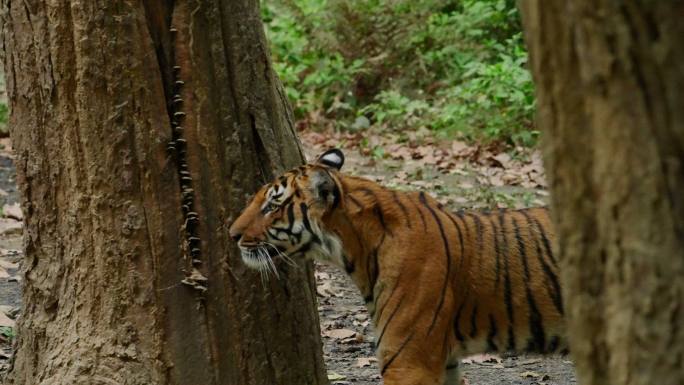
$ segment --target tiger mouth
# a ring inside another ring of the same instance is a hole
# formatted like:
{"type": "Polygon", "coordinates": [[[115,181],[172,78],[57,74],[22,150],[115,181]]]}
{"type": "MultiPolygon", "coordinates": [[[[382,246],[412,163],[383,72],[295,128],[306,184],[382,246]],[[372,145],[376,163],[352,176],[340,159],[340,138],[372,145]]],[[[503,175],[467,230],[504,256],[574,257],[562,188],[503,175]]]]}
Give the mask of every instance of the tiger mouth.
{"type": "Polygon", "coordinates": [[[276,267],[274,261],[275,260],[281,257],[287,259],[285,253],[273,245],[260,243],[260,244],[245,246],[240,246],[241,256],[244,263],[250,268],[262,271],[272,271],[277,275],[276,267]]]}

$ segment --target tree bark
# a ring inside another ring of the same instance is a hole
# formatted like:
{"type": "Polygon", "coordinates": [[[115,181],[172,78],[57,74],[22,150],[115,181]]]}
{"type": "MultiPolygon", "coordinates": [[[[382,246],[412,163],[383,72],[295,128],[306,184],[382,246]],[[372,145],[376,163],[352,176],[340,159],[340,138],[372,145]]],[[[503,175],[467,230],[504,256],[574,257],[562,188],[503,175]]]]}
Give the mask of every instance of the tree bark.
{"type": "Polygon", "coordinates": [[[226,229],[254,190],[277,172],[301,164],[303,157],[293,130],[289,107],[271,67],[256,0],[135,1],[2,0],[2,27],[6,75],[11,112],[10,123],[25,216],[24,307],[18,327],[15,360],[9,379],[11,384],[219,384],[327,384],[323,363],[311,263],[290,269],[282,265],[280,279],[262,283],[257,274],[243,266],[226,229]]]}
{"type": "Polygon", "coordinates": [[[562,277],[571,349],[581,384],[684,384],[684,230],[684,70],[683,22],[684,1],[637,1],[581,0],[561,1],[529,0],[520,2],[538,98],[538,122],[543,132],[542,141],[552,198],[552,209],[558,233],[562,277]]]}

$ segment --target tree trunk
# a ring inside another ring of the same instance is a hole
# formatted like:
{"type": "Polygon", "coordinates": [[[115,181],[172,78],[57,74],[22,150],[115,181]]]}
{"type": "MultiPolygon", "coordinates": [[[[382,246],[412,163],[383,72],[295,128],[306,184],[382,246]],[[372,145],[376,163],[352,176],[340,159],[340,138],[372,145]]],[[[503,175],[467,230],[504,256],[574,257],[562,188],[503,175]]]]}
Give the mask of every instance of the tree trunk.
{"type": "Polygon", "coordinates": [[[682,1],[635,1],[583,0],[561,1],[529,0],[520,2],[538,97],[538,122],[543,131],[543,146],[552,194],[552,207],[557,230],[572,355],[582,384],[642,384],[679,385],[684,383],[684,192],[684,48],[682,44],[684,5],[682,1]]]}
{"type": "Polygon", "coordinates": [[[272,69],[256,0],[184,2],[130,1],[3,0],[3,42],[11,113],[10,122],[25,216],[24,308],[18,328],[17,350],[10,378],[11,384],[238,384],[327,384],[322,358],[311,264],[294,269],[281,266],[281,278],[262,283],[258,275],[241,264],[235,245],[228,237],[227,227],[254,190],[276,172],[301,164],[303,158],[294,132],[289,107],[272,69]]]}

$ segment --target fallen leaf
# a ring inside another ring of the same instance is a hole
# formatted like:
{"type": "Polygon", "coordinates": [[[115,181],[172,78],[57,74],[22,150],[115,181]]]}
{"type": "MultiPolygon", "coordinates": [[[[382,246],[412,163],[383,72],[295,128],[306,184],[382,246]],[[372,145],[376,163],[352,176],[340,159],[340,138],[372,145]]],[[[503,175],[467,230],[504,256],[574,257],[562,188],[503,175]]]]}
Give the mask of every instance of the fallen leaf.
{"type": "Polygon", "coordinates": [[[357,357],[357,362],[356,366],[360,368],[363,367],[371,366],[372,362],[377,362],[377,358],[373,357],[359,357],[358,359],[357,357]]]}
{"type": "Polygon", "coordinates": [[[323,334],[325,336],[336,339],[344,339],[354,337],[356,334],[356,332],[352,330],[348,329],[334,329],[332,330],[324,331],[323,334]]]}
{"type": "Polygon", "coordinates": [[[539,373],[532,371],[526,371],[520,374],[520,376],[524,378],[537,378],[541,376],[539,373]]]}
{"type": "Polygon", "coordinates": [[[464,142],[460,141],[453,141],[451,145],[451,150],[452,154],[456,156],[460,156],[465,153],[469,150],[469,146],[464,142]]]}
{"type": "Polygon", "coordinates": [[[12,234],[16,234],[20,233],[23,226],[22,222],[18,221],[14,219],[6,218],[0,218],[0,235],[12,234]]]}
{"type": "Polygon", "coordinates": [[[10,276],[10,275],[1,265],[0,267],[0,278],[9,278],[10,276]]]}
{"type": "Polygon", "coordinates": [[[342,380],[346,379],[346,376],[333,372],[328,372],[328,374],[327,376],[330,381],[342,380]]]}
{"type": "Polygon", "coordinates": [[[318,295],[322,297],[326,297],[335,296],[337,295],[336,291],[332,289],[332,282],[328,281],[316,286],[316,290],[318,295]]]}
{"type": "Polygon", "coordinates": [[[15,203],[13,204],[5,204],[2,208],[4,217],[11,218],[21,221],[23,218],[23,214],[19,203],[15,203]]]}
{"type": "Polygon", "coordinates": [[[538,363],[542,361],[540,358],[531,358],[533,359],[528,359],[520,362],[520,365],[530,365],[538,363]]]}
{"type": "Polygon", "coordinates": [[[478,354],[469,356],[461,360],[462,363],[466,364],[479,363],[477,364],[486,363],[501,363],[502,359],[499,356],[490,354],[478,354]]]}
{"type": "Polygon", "coordinates": [[[15,327],[15,321],[11,319],[6,315],[2,312],[0,312],[0,327],[15,327]]]}
{"type": "Polygon", "coordinates": [[[499,153],[498,155],[492,157],[492,159],[496,161],[499,165],[501,167],[505,169],[510,168],[511,164],[511,159],[510,155],[504,152],[503,153],[499,153]]]}
{"type": "Polygon", "coordinates": [[[4,259],[0,259],[0,268],[9,269],[18,269],[18,264],[16,263],[11,262],[4,259]]]}

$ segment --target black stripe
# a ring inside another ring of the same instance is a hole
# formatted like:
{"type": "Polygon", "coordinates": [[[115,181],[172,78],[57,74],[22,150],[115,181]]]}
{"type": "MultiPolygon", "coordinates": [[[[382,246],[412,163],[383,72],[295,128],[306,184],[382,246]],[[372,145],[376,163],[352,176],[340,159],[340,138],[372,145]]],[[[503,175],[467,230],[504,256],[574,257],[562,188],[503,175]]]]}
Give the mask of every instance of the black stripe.
{"type": "Polygon", "coordinates": [[[477,256],[479,269],[481,272],[482,268],[483,258],[482,259],[483,251],[483,224],[479,216],[473,213],[468,213],[467,215],[472,218],[475,224],[476,229],[477,245],[477,251],[478,249],[477,256]]]}
{"type": "Polygon", "coordinates": [[[471,316],[471,326],[470,337],[472,338],[476,337],[478,331],[477,328],[477,311],[478,309],[477,304],[474,304],[473,309],[471,316]]]}
{"type": "Polygon", "coordinates": [[[308,218],[308,209],[305,203],[301,201],[300,205],[300,209],[302,214],[302,219],[305,227],[310,233],[314,234],[314,232],[308,218]]]}
{"type": "Polygon", "coordinates": [[[288,227],[287,229],[289,233],[291,233],[295,222],[294,208],[294,204],[292,204],[287,206],[287,216],[289,223],[288,227]]]}
{"type": "Polygon", "coordinates": [[[461,269],[465,258],[464,251],[464,244],[463,237],[460,226],[459,225],[453,216],[443,210],[442,211],[452,223],[457,231],[459,241],[460,249],[459,272],[461,269]]]}
{"type": "Polygon", "coordinates": [[[302,219],[306,230],[307,229],[311,235],[311,242],[319,244],[321,243],[321,241],[318,236],[313,230],[308,217],[308,209],[305,203],[301,201],[300,205],[300,209],[302,213],[302,219]]]}
{"type": "MultiPolygon", "coordinates": [[[[532,219],[526,211],[521,211],[525,217],[528,225],[531,236],[534,238],[538,260],[546,276],[552,287],[547,286],[547,290],[559,314],[563,315],[564,311],[562,301],[562,296],[560,286],[557,277],[551,268],[546,262],[543,257],[543,252],[540,245],[539,233],[534,233],[531,225],[532,219]]],[[[540,228],[538,232],[542,232],[540,228]]]]}
{"type": "Polygon", "coordinates": [[[502,234],[504,265],[504,299],[508,317],[508,344],[507,349],[513,351],[514,351],[516,346],[514,333],[513,331],[514,317],[512,301],[512,291],[509,267],[509,261],[510,257],[508,244],[506,236],[504,211],[500,211],[498,216],[500,225],[500,233],[502,234]]]}
{"type": "Polygon", "coordinates": [[[407,344],[412,338],[414,334],[413,330],[410,335],[406,338],[400,347],[389,360],[385,363],[383,363],[383,366],[381,371],[381,375],[385,375],[384,374],[387,369],[395,359],[402,351],[407,344]]]}
{"type": "Polygon", "coordinates": [[[514,230],[515,237],[517,241],[525,278],[524,282],[525,286],[527,300],[530,313],[529,316],[529,322],[530,332],[533,338],[528,344],[527,350],[534,351],[543,352],[545,347],[545,333],[543,327],[543,321],[529,284],[531,279],[529,269],[527,258],[526,248],[521,236],[519,227],[515,218],[512,218],[512,223],[514,230]]]}
{"type": "Polygon", "coordinates": [[[460,342],[464,349],[465,349],[465,345],[464,343],[465,339],[460,329],[460,319],[466,300],[465,298],[464,298],[458,308],[456,313],[454,322],[453,326],[454,328],[455,336],[459,342],[460,342]]]}
{"type": "Polygon", "coordinates": [[[284,207],[290,203],[293,199],[293,197],[295,196],[291,195],[284,200],[280,203],[279,204],[280,208],[284,207]]]}
{"type": "Polygon", "coordinates": [[[410,200],[414,205],[416,209],[416,210],[420,216],[422,223],[423,223],[424,231],[427,231],[427,223],[424,215],[418,204],[417,204],[412,200],[410,200]]]}
{"type": "Polygon", "coordinates": [[[405,217],[407,224],[408,228],[412,228],[410,217],[408,211],[406,207],[401,201],[396,191],[392,191],[392,196],[396,204],[399,206],[403,213],[405,217]]]}
{"type": "Polygon", "coordinates": [[[501,262],[500,264],[501,254],[501,250],[499,242],[499,236],[500,232],[498,231],[493,219],[491,217],[487,217],[492,228],[492,235],[494,243],[495,255],[495,282],[494,289],[497,290],[500,282],[500,270],[501,262]]]}
{"type": "Polygon", "coordinates": [[[551,353],[556,351],[558,349],[560,341],[560,338],[556,335],[555,335],[551,337],[548,348],[547,352],[551,353]]]}
{"type": "Polygon", "coordinates": [[[552,251],[552,246],[551,248],[550,242],[546,235],[546,232],[540,222],[535,218],[533,218],[533,220],[538,229],[542,239],[543,244],[547,254],[553,265],[557,268],[558,266],[555,258],[552,251]]]}
{"type": "Polygon", "coordinates": [[[354,273],[355,269],[355,265],[347,258],[346,254],[343,254],[342,257],[344,265],[345,270],[348,275],[352,275],[354,273]]]}
{"type": "Polygon", "coordinates": [[[388,228],[386,223],[382,209],[379,203],[379,202],[376,201],[374,209],[374,212],[378,219],[383,230],[383,232],[387,233],[391,236],[393,236],[391,229],[388,228]]]}
{"type": "MultiPolygon", "coordinates": [[[[377,313],[378,315],[375,324],[378,325],[382,317],[382,314],[386,306],[390,301],[399,285],[399,283],[402,277],[403,270],[401,270],[396,280],[388,297],[382,306],[377,313]]],[[[380,298],[379,294],[377,298],[376,296],[376,302],[380,298]]],[[[402,300],[403,298],[403,293],[402,295],[402,300]]]]}
{"type": "Polygon", "coordinates": [[[311,248],[312,241],[307,242],[299,246],[298,248],[291,252],[291,255],[296,255],[300,253],[302,254],[306,254],[311,248]]]}
{"type": "MultiPolygon", "coordinates": [[[[376,344],[375,342],[376,347],[380,347],[381,343],[381,342],[386,331],[389,327],[391,322],[399,309],[401,307],[403,298],[405,298],[404,297],[403,293],[402,295],[399,299],[396,306],[395,307],[387,320],[384,324],[384,325],[380,334],[378,337],[376,344]]],[[[381,320],[382,319],[378,318],[377,323],[379,325],[381,320]]]]}
{"type": "Polygon", "coordinates": [[[377,304],[378,299],[379,299],[384,291],[385,286],[381,285],[378,290],[377,295],[373,293],[374,294],[370,301],[366,302],[367,306],[371,301],[373,302],[373,306],[372,310],[369,311],[371,320],[375,320],[375,315],[377,304]]]}
{"type": "Polygon", "coordinates": [[[347,198],[358,207],[361,209],[363,209],[363,205],[355,198],[350,194],[346,194],[345,197],[347,198]]]}
{"type": "Polygon", "coordinates": [[[434,326],[438,316],[441,312],[444,304],[446,291],[451,273],[451,257],[450,248],[442,223],[434,209],[428,205],[424,192],[420,192],[419,197],[422,204],[429,210],[436,222],[440,231],[440,234],[443,241],[443,245],[445,250],[446,264],[447,267],[439,301],[430,326],[428,332],[430,334],[434,326]]]}
{"type": "Polygon", "coordinates": [[[336,209],[339,205],[341,199],[341,195],[340,190],[337,184],[333,181],[334,186],[332,191],[333,197],[333,202],[332,207],[331,205],[332,210],[336,209]]]}
{"type": "Polygon", "coordinates": [[[378,260],[378,248],[376,248],[368,257],[367,269],[368,285],[369,293],[368,295],[372,297],[379,273],[378,260]]]}
{"type": "Polygon", "coordinates": [[[495,320],[492,314],[489,314],[489,331],[487,336],[487,340],[488,350],[493,352],[498,351],[498,348],[494,340],[494,339],[497,335],[497,331],[498,332],[495,320]]]}

